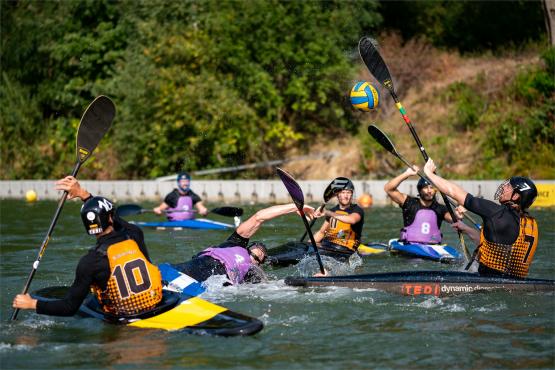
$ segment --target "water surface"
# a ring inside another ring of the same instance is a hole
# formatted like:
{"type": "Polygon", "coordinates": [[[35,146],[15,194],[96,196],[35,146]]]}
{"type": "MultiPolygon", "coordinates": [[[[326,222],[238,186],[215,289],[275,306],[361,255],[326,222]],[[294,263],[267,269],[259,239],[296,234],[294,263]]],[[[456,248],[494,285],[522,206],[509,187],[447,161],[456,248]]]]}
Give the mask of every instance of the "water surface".
{"type": "MultiPolygon", "coordinates": [[[[219,289],[216,282],[211,282],[203,298],[236,311],[261,319],[266,327],[254,337],[223,338],[114,326],[91,319],[47,317],[27,311],[21,312],[17,322],[9,322],[12,297],[22,289],[56,207],[56,202],[27,203],[4,199],[0,203],[1,330],[0,339],[0,369],[11,369],[172,368],[209,369],[334,369],[471,368],[476,369],[505,368],[555,368],[555,297],[551,294],[478,293],[440,299],[433,297],[405,297],[373,290],[355,290],[344,288],[299,289],[285,286],[283,277],[317,272],[317,266],[313,260],[292,267],[266,270],[270,281],[266,283],[219,289]]],[[[70,201],[63,211],[30,290],[55,285],[68,285],[72,282],[77,261],[94,243],[94,239],[85,234],[79,216],[80,203],[70,201]]],[[[208,245],[222,242],[231,232],[196,230],[168,231],[145,230],[145,236],[152,259],[157,263],[184,261],[208,245]]],[[[374,256],[355,261],[351,265],[331,266],[346,273],[364,273],[409,270],[462,270],[463,266],[446,265],[433,262],[388,256],[374,256]]],[[[534,210],[540,226],[540,240],[530,277],[555,279],[555,211],[534,210]]],[[[363,240],[382,242],[397,236],[401,223],[400,209],[392,207],[367,209],[363,240]]],[[[263,240],[271,247],[299,238],[304,230],[299,216],[289,215],[266,223],[254,239],[263,240]]],[[[445,224],[442,229],[447,242],[457,245],[457,236],[445,224]]],[[[252,214],[257,208],[245,206],[246,215],[252,214]]],[[[155,220],[155,215],[145,215],[140,220],[155,220]]],[[[216,215],[218,221],[230,221],[216,215]]]]}

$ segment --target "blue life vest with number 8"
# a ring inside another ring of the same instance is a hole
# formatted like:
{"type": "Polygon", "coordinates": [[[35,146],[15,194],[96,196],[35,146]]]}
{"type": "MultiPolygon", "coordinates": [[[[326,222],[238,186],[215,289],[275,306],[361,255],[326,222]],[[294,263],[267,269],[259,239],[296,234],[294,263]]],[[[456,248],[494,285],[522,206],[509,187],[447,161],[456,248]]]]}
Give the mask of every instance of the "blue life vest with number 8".
{"type": "Polygon", "coordinates": [[[93,285],[93,291],[105,311],[117,315],[134,315],[154,308],[162,299],[162,283],[161,274],[157,266],[150,263],[143,254],[134,240],[128,239],[109,246],[106,252],[110,267],[111,273],[107,283],[106,289],[102,291],[99,287],[93,285]]]}

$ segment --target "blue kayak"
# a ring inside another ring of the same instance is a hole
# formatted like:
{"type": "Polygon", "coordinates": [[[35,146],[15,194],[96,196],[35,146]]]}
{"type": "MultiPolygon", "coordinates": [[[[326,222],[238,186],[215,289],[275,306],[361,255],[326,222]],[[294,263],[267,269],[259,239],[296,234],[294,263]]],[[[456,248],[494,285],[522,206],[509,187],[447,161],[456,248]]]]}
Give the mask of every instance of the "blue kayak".
{"type": "Polygon", "coordinates": [[[389,248],[391,253],[395,253],[406,256],[427,259],[435,261],[450,263],[462,261],[463,255],[451,246],[443,244],[439,245],[433,245],[414,243],[409,243],[401,242],[396,239],[391,239],[389,242],[389,248]]]}
{"type": "Polygon", "coordinates": [[[189,229],[199,229],[222,230],[229,229],[235,227],[233,225],[221,222],[219,222],[207,219],[190,219],[192,220],[173,221],[151,222],[141,222],[131,221],[131,223],[141,227],[154,228],[162,230],[166,229],[170,229],[177,230],[188,228],[189,229]]]}

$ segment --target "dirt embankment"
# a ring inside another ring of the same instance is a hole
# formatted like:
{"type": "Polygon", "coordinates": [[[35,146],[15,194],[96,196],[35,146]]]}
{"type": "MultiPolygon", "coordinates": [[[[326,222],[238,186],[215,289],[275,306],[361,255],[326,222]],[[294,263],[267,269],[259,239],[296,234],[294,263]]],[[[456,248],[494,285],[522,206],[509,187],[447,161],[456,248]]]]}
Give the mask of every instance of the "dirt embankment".
{"type": "MultiPolygon", "coordinates": [[[[460,132],[454,128],[452,122],[456,114],[455,103],[445,98],[450,85],[457,82],[464,82],[477,88],[482,96],[494,96],[511,82],[516,74],[522,69],[539,62],[538,55],[530,52],[500,56],[485,55],[475,56],[461,56],[456,52],[439,51],[422,40],[413,40],[404,44],[397,35],[386,35],[380,38],[380,51],[392,74],[396,91],[428,153],[442,167],[457,175],[471,176],[473,167],[480,158],[480,147],[476,144],[481,133],[477,130],[460,132]]],[[[327,153],[333,154],[319,159],[306,159],[289,162],[283,167],[302,179],[329,179],[338,176],[346,176],[354,178],[387,178],[401,171],[402,164],[389,154],[384,152],[369,136],[366,129],[368,125],[374,123],[388,135],[400,153],[415,164],[422,165],[422,158],[411,135],[388,92],[371,76],[361,62],[359,80],[371,81],[380,91],[380,106],[373,112],[360,114],[361,127],[357,135],[334,140],[326,139],[317,140],[318,145],[312,145],[310,154],[327,153]]],[[[302,149],[291,150],[290,157],[302,154],[302,149]]]]}

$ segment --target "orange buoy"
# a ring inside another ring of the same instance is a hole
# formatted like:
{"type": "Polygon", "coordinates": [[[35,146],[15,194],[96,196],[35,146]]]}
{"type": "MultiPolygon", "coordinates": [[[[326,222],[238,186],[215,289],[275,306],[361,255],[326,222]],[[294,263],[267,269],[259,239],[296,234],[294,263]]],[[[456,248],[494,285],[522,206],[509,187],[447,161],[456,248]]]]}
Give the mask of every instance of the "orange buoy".
{"type": "Polygon", "coordinates": [[[365,208],[370,208],[373,204],[373,199],[371,195],[369,194],[363,194],[358,198],[357,202],[360,207],[365,208]]]}

